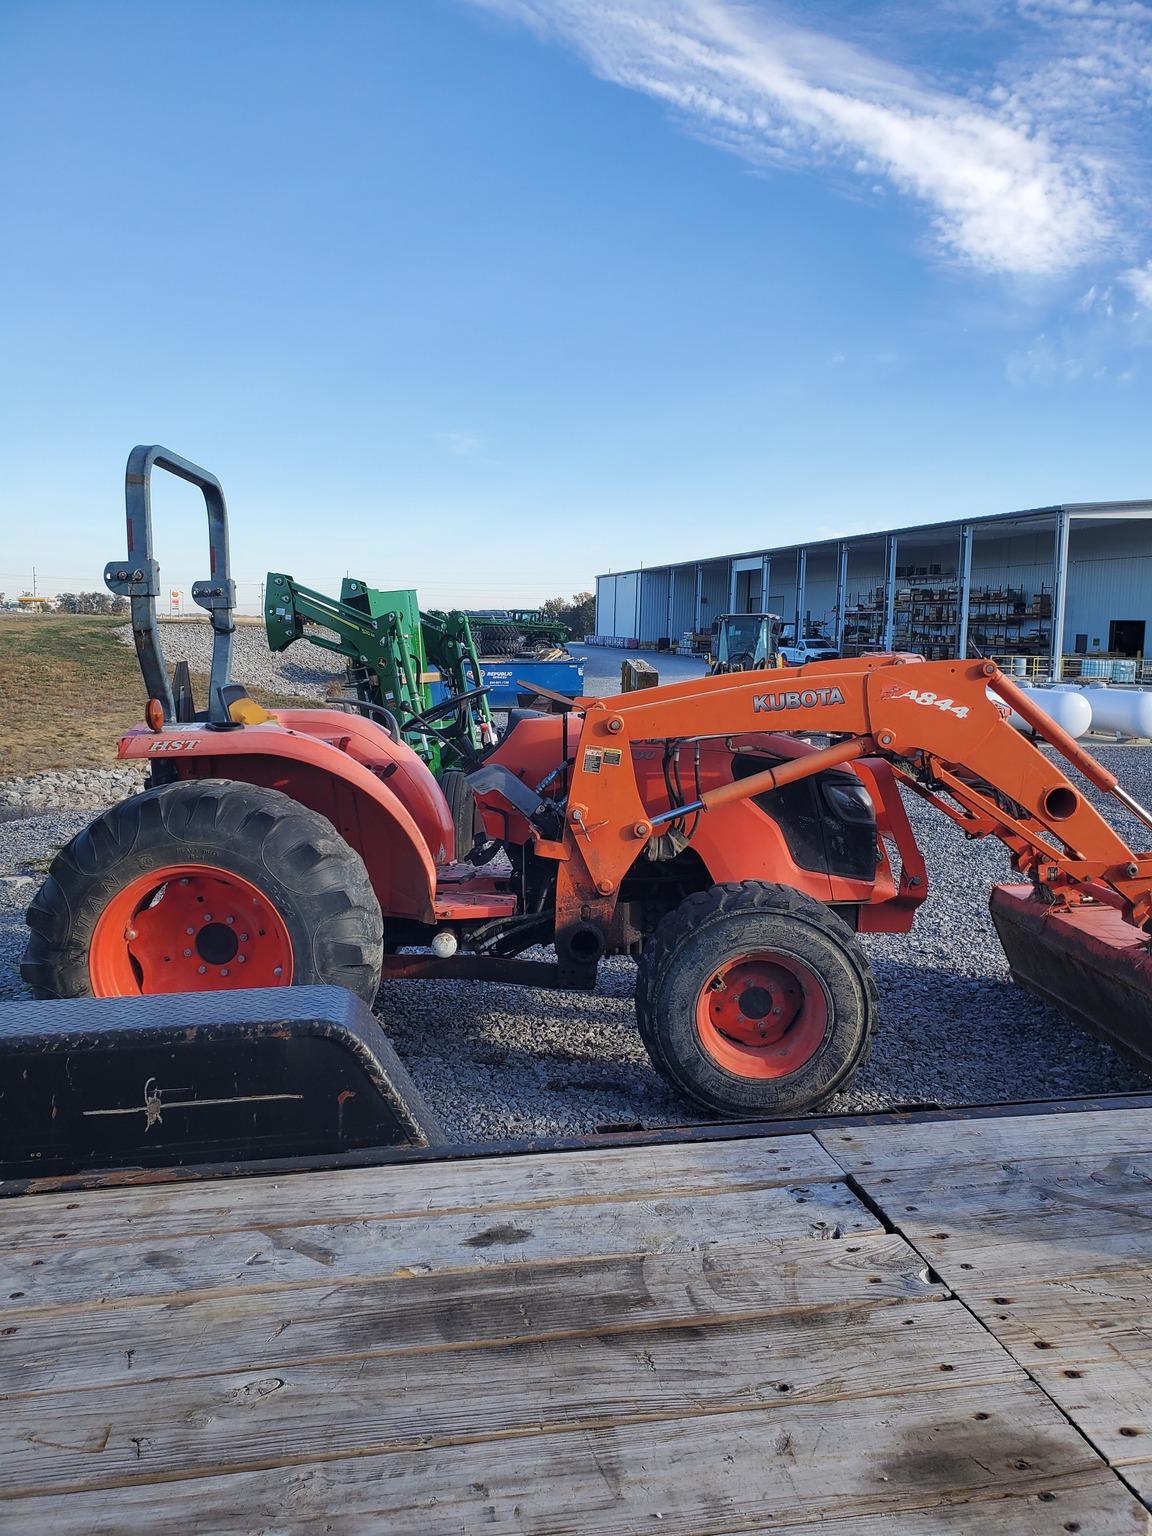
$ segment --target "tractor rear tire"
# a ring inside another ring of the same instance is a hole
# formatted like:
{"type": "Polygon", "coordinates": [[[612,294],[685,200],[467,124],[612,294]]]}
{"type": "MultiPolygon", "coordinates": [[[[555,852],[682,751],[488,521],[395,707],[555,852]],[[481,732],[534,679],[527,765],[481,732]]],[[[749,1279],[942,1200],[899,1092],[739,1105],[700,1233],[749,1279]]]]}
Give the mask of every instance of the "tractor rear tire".
{"type": "Polygon", "coordinates": [[[515,656],[523,649],[523,637],[518,627],[510,623],[490,623],[480,626],[478,639],[479,653],[485,656],[515,656]]]}
{"type": "Polygon", "coordinates": [[[363,861],[326,818],[276,790],[235,781],[204,779],[169,784],[131,797],[96,818],[57,855],[26,916],[31,930],[20,971],[38,998],[142,995],[296,984],[341,984],[370,1005],[378,991],[383,953],[382,915],[363,861]]]}
{"type": "Polygon", "coordinates": [[[478,805],[465,773],[457,769],[450,769],[441,774],[439,782],[451,813],[455,834],[455,862],[463,863],[474,846],[477,831],[483,831],[478,805]]]}
{"type": "Polygon", "coordinates": [[[784,886],[750,881],[715,886],[690,896],[663,919],[644,948],[638,967],[636,1006],[640,1035],[656,1069],[693,1105],[729,1119],[800,1115],[818,1106],[849,1084],[867,1058],[879,1007],[869,962],[852,931],[820,902],[784,886]]]}

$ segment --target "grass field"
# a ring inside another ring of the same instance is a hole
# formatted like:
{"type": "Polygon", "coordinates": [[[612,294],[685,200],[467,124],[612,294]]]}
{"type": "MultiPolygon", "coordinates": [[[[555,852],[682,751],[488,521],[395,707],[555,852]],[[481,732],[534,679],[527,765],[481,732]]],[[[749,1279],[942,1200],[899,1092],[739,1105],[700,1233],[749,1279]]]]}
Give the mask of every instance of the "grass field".
{"type": "MultiPolygon", "coordinates": [[[[0,615],[0,778],[22,777],[40,770],[114,766],[118,735],[143,717],[143,686],[134,650],[119,641],[114,632],[126,622],[121,618],[49,614],[45,615],[0,615]]],[[[270,706],[301,705],[304,701],[251,690],[260,703],[270,706]]],[[[207,698],[207,678],[194,675],[194,689],[198,701],[207,698]]]]}

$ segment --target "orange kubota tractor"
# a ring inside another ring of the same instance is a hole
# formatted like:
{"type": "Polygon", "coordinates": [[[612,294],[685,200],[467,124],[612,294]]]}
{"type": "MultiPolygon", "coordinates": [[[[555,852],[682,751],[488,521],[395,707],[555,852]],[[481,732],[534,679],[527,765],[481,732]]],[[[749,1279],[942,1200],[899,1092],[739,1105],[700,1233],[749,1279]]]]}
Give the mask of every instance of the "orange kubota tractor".
{"type": "Polygon", "coordinates": [[[441,787],[381,710],[372,719],[330,708],[263,711],[229,680],[233,611],[224,498],[214,477],[159,447],[134,449],[127,472],[128,555],[105,572],[111,590],[127,595],[148,698],[146,721],[121,739],[120,757],[149,762],[149,787],[99,816],[59,854],[31,908],[23,975],[39,997],[151,995],[323,982],[342,984],[369,1002],[388,978],[461,977],[589,989],[604,954],[635,955],[637,1025],[656,1068],[693,1104],[724,1115],[753,1116],[808,1110],[847,1084],[865,1059],[877,1016],[877,994],[857,933],[907,931],[927,890],[925,869],[900,796],[902,787],[921,796],[973,836],[997,835],[1029,883],[997,887],[992,907],[1017,974],[1097,1027],[1146,1052],[1148,928],[1152,915],[1152,856],[1134,853],[1057,763],[1006,723],[1008,703],[1090,784],[1115,796],[1145,825],[1151,817],[991,663],[881,656],[701,679],[612,698],[564,699],[562,713],[512,712],[504,735],[467,776],[480,826],[472,848],[455,848],[453,816],[441,787]],[[157,640],[149,490],[154,465],[200,486],[208,507],[212,576],[192,589],[215,630],[210,698],[197,712],[185,677],[170,681],[157,640]],[[552,945],[552,961],[519,958],[534,945],[552,945]]]}

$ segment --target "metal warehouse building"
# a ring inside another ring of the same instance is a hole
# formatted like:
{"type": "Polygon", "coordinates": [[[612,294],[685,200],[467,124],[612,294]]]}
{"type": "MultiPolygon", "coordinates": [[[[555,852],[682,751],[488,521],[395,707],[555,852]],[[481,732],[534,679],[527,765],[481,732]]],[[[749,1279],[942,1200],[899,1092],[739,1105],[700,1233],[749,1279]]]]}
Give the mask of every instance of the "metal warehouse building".
{"type": "Polygon", "coordinates": [[[1054,506],[963,521],[930,524],[602,575],[597,578],[597,637],[601,643],[706,648],[713,623],[722,613],[766,611],[828,636],[846,657],[878,648],[915,651],[934,659],[970,654],[1031,658],[1029,669],[1062,676],[1067,657],[1143,657],[1152,634],[1152,500],[1054,506]]]}

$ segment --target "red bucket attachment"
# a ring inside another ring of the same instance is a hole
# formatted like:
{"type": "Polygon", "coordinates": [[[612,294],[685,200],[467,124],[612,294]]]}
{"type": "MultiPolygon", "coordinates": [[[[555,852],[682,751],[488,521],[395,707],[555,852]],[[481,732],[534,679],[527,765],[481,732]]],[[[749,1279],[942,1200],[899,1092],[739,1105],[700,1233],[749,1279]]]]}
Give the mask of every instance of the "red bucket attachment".
{"type": "Polygon", "coordinates": [[[1036,898],[1030,885],[1014,884],[994,886],[989,907],[1014,981],[1134,1058],[1145,1070],[1152,1071],[1152,960],[1148,935],[1126,922],[1117,910],[1105,904],[1083,906],[1061,912],[1036,898]]]}

